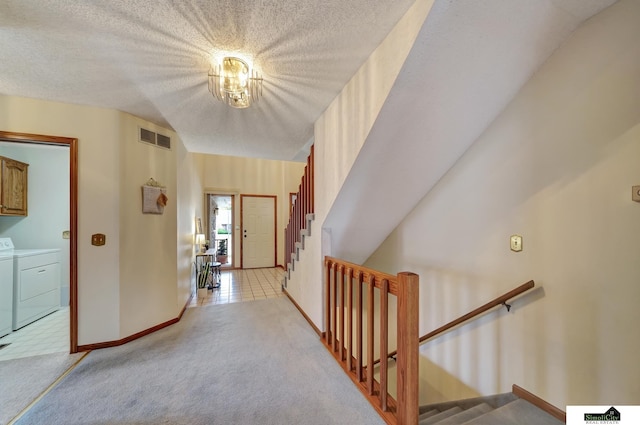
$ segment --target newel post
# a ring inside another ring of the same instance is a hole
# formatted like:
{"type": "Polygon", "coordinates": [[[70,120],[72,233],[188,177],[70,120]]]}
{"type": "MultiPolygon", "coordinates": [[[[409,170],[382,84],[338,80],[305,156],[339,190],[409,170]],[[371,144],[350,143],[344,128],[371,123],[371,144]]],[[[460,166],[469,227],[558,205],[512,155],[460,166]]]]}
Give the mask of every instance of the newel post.
{"type": "Polygon", "coordinates": [[[397,311],[397,394],[398,409],[397,414],[398,425],[418,425],[419,387],[419,275],[408,272],[400,272],[397,277],[398,286],[397,311]]]}

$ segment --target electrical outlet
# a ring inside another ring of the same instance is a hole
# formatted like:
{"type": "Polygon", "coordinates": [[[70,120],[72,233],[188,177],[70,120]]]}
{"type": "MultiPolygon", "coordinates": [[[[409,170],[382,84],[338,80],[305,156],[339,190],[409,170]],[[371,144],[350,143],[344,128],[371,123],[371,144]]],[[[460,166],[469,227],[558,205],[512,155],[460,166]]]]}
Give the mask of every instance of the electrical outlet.
{"type": "Polygon", "coordinates": [[[510,239],[510,244],[511,250],[515,252],[519,252],[522,251],[522,237],[519,235],[512,235],[510,239]]]}

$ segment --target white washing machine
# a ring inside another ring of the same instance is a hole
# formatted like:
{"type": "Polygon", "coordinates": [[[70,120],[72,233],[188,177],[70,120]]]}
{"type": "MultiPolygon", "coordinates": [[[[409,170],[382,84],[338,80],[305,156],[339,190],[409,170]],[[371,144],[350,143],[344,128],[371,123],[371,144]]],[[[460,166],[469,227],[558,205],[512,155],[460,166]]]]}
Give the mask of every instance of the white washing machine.
{"type": "Polygon", "coordinates": [[[0,238],[0,337],[4,336],[12,332],[13,308],[13,245],[9,238],[0,238]]]}
{"type": "Polygon", "coordinates": [[[60,281],[61,277],[60,260],[60,249],[14,249],[14,286],[13,319],[12,328],[16,330],[59,309],[60,305],[60,281]]]}

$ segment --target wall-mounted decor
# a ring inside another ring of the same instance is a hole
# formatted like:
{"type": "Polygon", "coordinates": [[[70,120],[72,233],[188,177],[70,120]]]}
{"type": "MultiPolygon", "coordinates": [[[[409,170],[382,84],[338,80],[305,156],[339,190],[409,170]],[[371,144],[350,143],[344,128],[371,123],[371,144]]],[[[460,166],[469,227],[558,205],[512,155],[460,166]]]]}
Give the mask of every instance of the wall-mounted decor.
{"type": "Polygon", "coordinates": [[[150,178],[142,187],[142,212],[146,214],[163,214],[164,208],[167,204],[168,200],[166,193],[166,188],[152,178],[150,178]]]}

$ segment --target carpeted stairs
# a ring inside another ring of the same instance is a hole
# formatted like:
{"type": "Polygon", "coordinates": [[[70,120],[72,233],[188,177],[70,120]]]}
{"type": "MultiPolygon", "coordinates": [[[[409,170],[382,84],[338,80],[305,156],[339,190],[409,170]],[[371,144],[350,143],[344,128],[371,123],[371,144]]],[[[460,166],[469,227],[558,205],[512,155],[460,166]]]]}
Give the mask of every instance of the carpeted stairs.
{"type": "Polygon", "coordinates": [[[525,400],[517,397],[511,393],[507,393],[494,396],[469,399],[422,406],[420,408],[419,425],[459,425],[463,424],[468,425],[559,425],[564,423],[525,400]]]}

